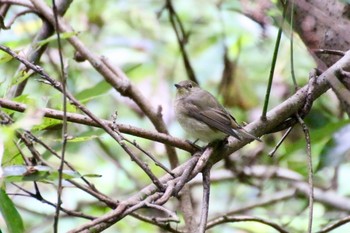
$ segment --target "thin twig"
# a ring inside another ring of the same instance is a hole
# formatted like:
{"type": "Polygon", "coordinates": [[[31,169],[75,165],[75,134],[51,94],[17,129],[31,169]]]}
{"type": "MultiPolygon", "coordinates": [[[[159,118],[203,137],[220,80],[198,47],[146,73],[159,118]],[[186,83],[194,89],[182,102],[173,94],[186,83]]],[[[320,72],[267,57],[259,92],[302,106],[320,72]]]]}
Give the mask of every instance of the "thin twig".
{"type": "Polygon", "coordinates": [[[186,44],[188,40],[188,36],[185,32],[184,28],[180,19],[176,12],[171,0],[166,0],[166,3],[165,8],[167,8],[169,13],[169,19],[173,28],[179,45],[183,60],[186,71],[189,79],[197,83],[199,83],[198,82],[193,69],[188,55],[185,48],[185,44],[186,44]]]}
{"type": "Polygon", "coordinates": [[[157,222],[174,222],[179,223],[180,221],[177,215],[172,211],[160,205],[149,203],[146,202],[145,206],[151,208],[164,212],[169,217],[160,218],[162,217],[154,217],[153,219],[157,222]]]}
{"type": "Polygon", "coordinates": [[[309,192],[309,213],[308,232],[311,233],[312,233],[313,212],[314,194],[313,174],[312,161],[311,147],[311,143],[310,136],[308,128],[305,123],[299,115],[300,114],[295,115],[297,116],[299,122],[303,129],[305,135],[305,139],[307,144],[306,151],[307,151],[308,171],[309,192]]]}
{"type": "Polygon", "coordinates": [[[335,222],[320,230],[315,233],[326,233],[331,231],[341,226],[350,222],[350,216],[348,216],[335,222]]]}
{"type": "MultiPolygon", "coordinates": [[[[4,22],[0,22],[4,25],[1,25],[0,29],[4,29],[6,30],[10,29],[10,28],[14,23],[16,20],[17,19],[21,16],[31,13],[36,13],[35,11],[31,10],[26,10],[22,11],[13,16],[13,18],[9,21],[7,25],[4,24],[4,22]]],[[[0,19],[1,20],[2,20],[1,16],[0,19]]]]}
{"type": "Polygon", "coordinates": [[[17,5],[32,9],[34,10],[34,7],[30,2],[21,0],[1,0],[1,3],[6,4],[10,4],[17,5]]]}
{"type": "MultiPolygon", "coordinates": [[[[35,193],[33,193],[13,183],[11,184],[13,185],[30,196],[30,197],[34,198],[39,201],[43,203],[47,204],[55,208],[57,207],[55,204],[45,199],[41,196],[39,192],[35,193]]],[[[83,218],[90,220],[96,219],[95,218],[95,217],[78,212],[69,210],[62,207],[60,207],[60,210],[70,216],[78,217],[83,218]]]]}
{"type": "Polygon", "coordinates": [[[139,150],[146,155],[154,162],[156,166],[158,166],[168,173],[173,176],[173,175],[169,169],[159,161],[150,153],[148,152],[137,144],[135,140],[133,141],[128,140],[130,139],[124,138],[125,142],[126,141],[137,148],[139,150]]]}
{"type": "MultiPolygon", "coordinates": [[[[63,190],[62,184],[64,164],[67,144],[67,136],[68,138],[67,131],[67,108],[66,85],[66,76],[64,70],[64,65],[62,51],[61,39],[59,30],[55,30],[57,38],[58,47],[58,51],[60,64],[60,79],[62,87],[62,97],[63,113],[62,136],[61,159],[60,165],[58,169],[58,176],[57,199],[57,205],[54,220],[53,228],[55,233],[59,232],[58,231],[59,213],[62,202],[61,198],[62,194],[62,188],[63,190]]],[[[58,12],[55,0],[52,0],[52,9],[55,21],[55,28],[58,29],[58,12]]]]}
{"type": "Polygon", "coordinates": [[[316,49],[312,51],[317,54],[327,54],[339,56],[344,56],[345,54],[345,52],[340,50],[328,49],[316,49]]]}
{"type": "Polygon", "coordinates": [[[275,153],[282,144],[289,134],[293,128],[293,126],[291,126],[284,134],[280,140],[274,148],[274,149],[267,154],[271,157],[273,157],[275,153]]]}
{"type": "Polygon", "coordinates": [[[224,216],[220,218],[218,218],[214,223],[214,221],[207,225],[207,229],[213,228],[215,226],[225,223],[244,222],[249,222],[249,221],[262,223],[262,224],[270,226],[276,230],[281,233],[288,233],[288,231],[284,229],[280,226],[268,220],[260,218],[247,216],[224,216]]]}
{"type": "Polygon", "coordinates": [[[203,192],[202,205],[200,222],[198,230],[198,233],[205,233],[207,224],[208,214],[209,210],[210,190],[210,173],[211,167],[207,167],[203,170],[202,175],[203,173],[203,192]]]}
{"type": "MultiPolygon", "coordinates": [[[[58,159],[62,160],[62,158],[56,151],[41,140],[30,132],[31,131],[26,131],[26,136],[27,134],[29,138],[42,146],[58,159]]],[[[65,160],[63,160],[65,165],[71,169],[72,171],[76,171],[77,172],[75,168],[69,162],[65,160]]],[[[80,178],[86,183],[86,184],[92,188],[93,186],[90,182],[83,177],[80,178]]],[[[44,163],[45,163],[45,160],[40,157],[40,161],[44,163]]]]}
{"type": "Polygon", "coordinates": [[[158,222],[154,221],[154,219],[150,217],[147,217],[138,213],[134,212],[136,213],[129,214],[133,217],[140,220],[154,225],[159,227],[167,232],[174,233],[186,233],[186,232],[181,230],[172,228],[170,224],[161,222],[158,222]]]}

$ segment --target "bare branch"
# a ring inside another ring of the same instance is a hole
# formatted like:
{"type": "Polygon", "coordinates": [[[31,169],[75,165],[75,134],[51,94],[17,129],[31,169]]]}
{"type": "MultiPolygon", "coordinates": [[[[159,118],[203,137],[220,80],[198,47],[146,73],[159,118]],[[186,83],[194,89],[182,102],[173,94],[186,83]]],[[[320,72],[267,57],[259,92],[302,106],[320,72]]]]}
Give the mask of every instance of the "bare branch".
{"type": "MultiPolygon", "coordinates": [[[[124,133],[163,143],[191,152],[194,152],[194,147],[187,142],[178,138],[175,138],[167,134],[149,131],[144,129],[135,127],[130,125],[121,124],[117,124],[117,127],[121,133],[124,133]]],[[[101,126],[93,120],[86,116],[80,114],[67,112],[67,120],[70,122],[92,126],[101,128],[101,126]]],[[[28,107],[24,104],[6,99],[0,97],[0,107],[5,108],[20,112],[25,112],[28,107]]],[[[61,120],[63,119],[63,112],[58,110],[47,108],[41,108],[37,110],[42,112],[44,116],[49,118],[61,120]]],[[[112,128],[114,122],[101,119],[99,120],[103,121],[107,125],[112,128]]]]}
{"type": "Polygon", "coordinates": [[[214,222],[211,222],[210,226],[208,223],[207,229],[213,228],[215,226],[225,223],[239,222],[243,222],[250,221],[257,222],[270,226],[276,230],[281,233],[288,233],[288,231],[284,229],[280,226],[268,220],[260,218],[247,216],[225,216],[218,219],[214,222]]]}
{"type": "Polygon", "coordinates": [[[200,222],[198,230],[198,233],[205,233],[206,229],[208,214],[209,210],[210,190],[210,171],[211,167],[206,167],[202,173],[203,175],[203,191],[202,206],[200,222]]]}
{"type": "Polygon", "coordinates": [[[306,144],[307,144],[306,148],[307,154],[308,168],[308,172],[309,192],[309,217],[308,232],[310,233],[312,232],[313,212],[314,194],[313,175],[312,161],[311,146],[310,136],[308,128],[305,123],[297,113],[296,117],[297,116],[299,122],[303,129],[305,136],[306,144]]]}
{"type": "Polygon", "coordinates": [[[331,231],[341,226],[350,222],[350,216],[348,216],[335,222],[326,227],[321,230],[316,232],[317,233],[326,233],[331,231]]]}

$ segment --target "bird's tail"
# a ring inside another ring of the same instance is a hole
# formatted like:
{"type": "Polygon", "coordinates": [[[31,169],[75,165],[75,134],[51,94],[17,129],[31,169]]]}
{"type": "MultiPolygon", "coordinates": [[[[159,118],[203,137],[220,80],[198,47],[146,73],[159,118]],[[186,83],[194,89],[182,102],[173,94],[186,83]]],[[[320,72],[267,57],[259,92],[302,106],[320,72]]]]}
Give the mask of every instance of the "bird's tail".
{"type": "Polygon", "coordinates": [[[249,133],[245,130],[242,128],[240,130],[239,128],[239,133],[242,138],[251,139],[256,140],[261,142],[263,141],[259,138],[249,133]]]}

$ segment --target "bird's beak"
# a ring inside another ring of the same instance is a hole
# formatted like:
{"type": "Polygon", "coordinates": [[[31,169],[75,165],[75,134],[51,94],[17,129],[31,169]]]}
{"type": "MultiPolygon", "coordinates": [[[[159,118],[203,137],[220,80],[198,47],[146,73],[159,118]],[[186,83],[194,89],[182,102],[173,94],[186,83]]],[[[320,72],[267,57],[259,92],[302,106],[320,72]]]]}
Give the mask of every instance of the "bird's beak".
{"type": "Polygon", "coordinates": [[[177,89],[181,88],[181,85],[177,84],[174,84],[174,85],[177,89]]]}

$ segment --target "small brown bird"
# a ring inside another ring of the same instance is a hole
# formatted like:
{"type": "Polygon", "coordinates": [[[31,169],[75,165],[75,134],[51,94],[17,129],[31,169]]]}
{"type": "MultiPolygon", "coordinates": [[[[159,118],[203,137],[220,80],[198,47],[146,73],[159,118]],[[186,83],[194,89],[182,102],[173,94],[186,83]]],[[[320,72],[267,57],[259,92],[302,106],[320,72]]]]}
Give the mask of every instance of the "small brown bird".
{"type": "Polygon", "coordinates": [[[236,121],[234,117],[218,102],[214,96],[205,90],[201,89],[194,81],[186,80],[174,85],[177,89],[175,104],[175,112],[177,120],[186,132],[195,138],[205,142],[210,142],[223,139],[229,135],[241,140],[244,138],[261,141],[260,139],[244,130],[236,121]]]}

